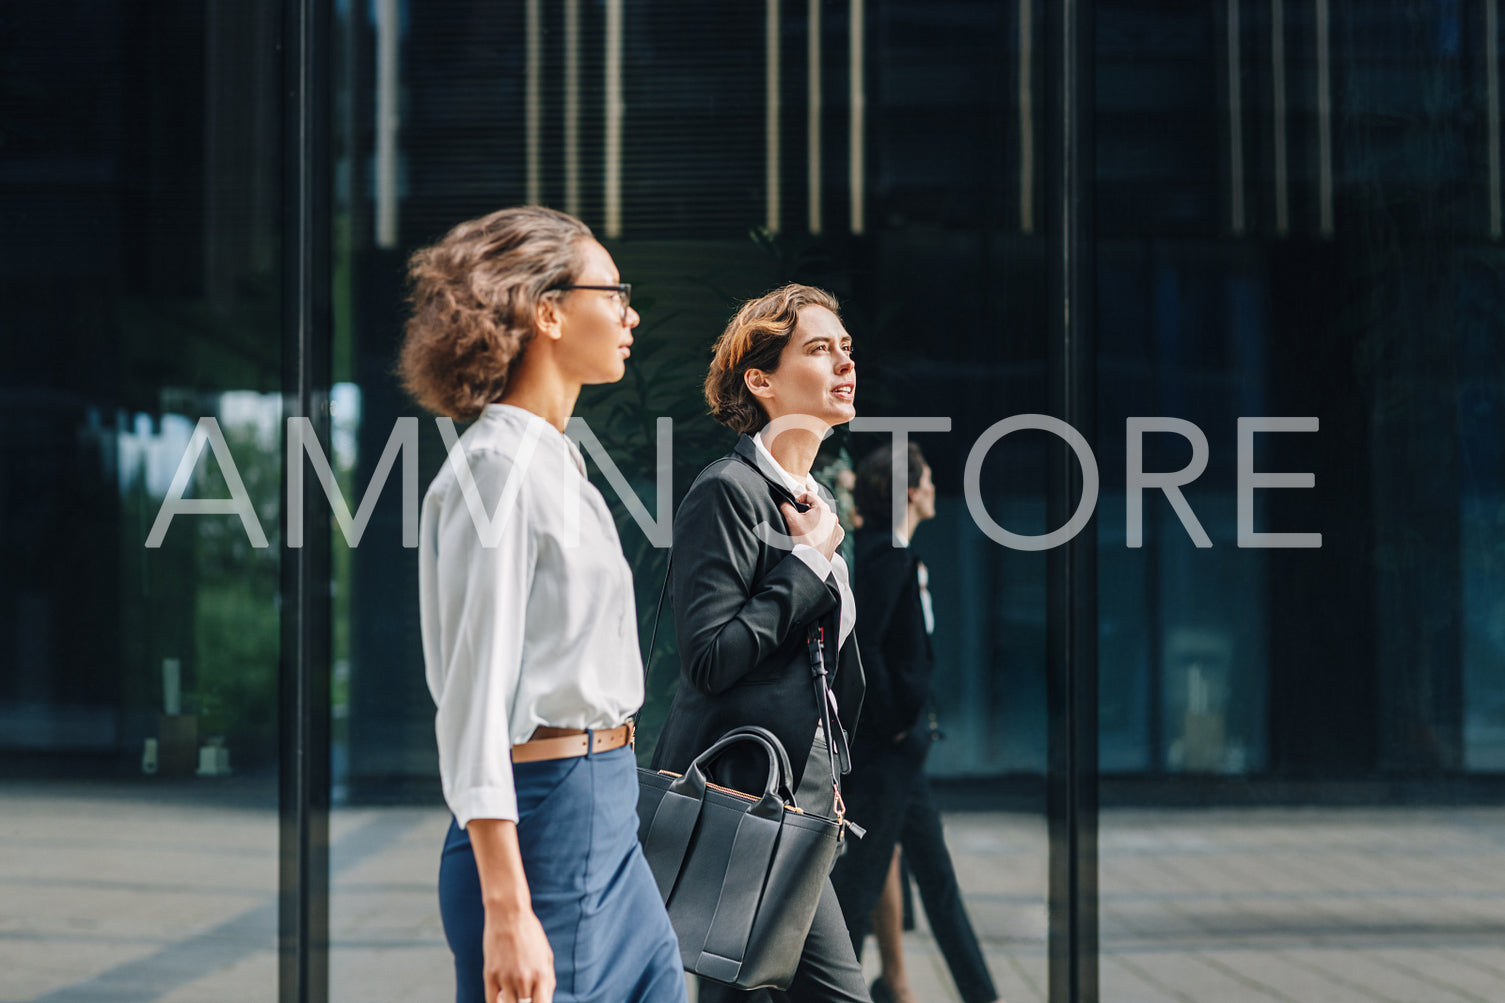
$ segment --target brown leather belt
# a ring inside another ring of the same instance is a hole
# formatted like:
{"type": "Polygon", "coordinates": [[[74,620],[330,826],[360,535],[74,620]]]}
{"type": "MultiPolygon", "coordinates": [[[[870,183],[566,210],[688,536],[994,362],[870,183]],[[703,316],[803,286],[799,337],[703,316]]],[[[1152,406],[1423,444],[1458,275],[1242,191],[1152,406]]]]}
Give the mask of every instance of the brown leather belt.
{"type": "Polygon", "coordinates": [[[634,735],[634,722],[630,722],[615,728],[590,732],[585,730],[539,726],[528,742],[512,746],[512,760],[514,764],[585,756],[591,753],[608,752],[633,743],[634,735]]]}

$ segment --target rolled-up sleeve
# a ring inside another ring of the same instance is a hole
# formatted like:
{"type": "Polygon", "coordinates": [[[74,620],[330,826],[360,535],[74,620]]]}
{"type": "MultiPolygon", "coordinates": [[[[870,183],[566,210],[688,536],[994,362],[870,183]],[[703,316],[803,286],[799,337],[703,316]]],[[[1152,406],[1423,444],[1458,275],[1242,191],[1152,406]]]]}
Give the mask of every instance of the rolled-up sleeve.
{"type": "Polygon", "coordinates": [[[793,555],[801,560],[815,573],[817,577],[823,580],[831,575],[833,569],[832,562],[811,545],[805,544],[796,544],[791,551],[793,555]]]}
{"type": "Polygon", "coordinates": [[[446,803],[462,828],[473,818],[517,820],[518,812],[512,765],[510,724],[522,667],[528,599],[537,558],[537,545],[526,514],[527,492],[509,496],[504,490],[511,465],[505,456],[493,453],[476,456],[470,466],[482,506],[500,526],[484,539],[458,485],[426,501],[420,586],[431,591],[433,602],[424,602],[425,615],[438,617],[439,623],[425,626],[430,689],[436,704],[436,730],[442,786],[446,803]],[[511,502],[508,511],[498,512],[498,501],[506,496],[511,502]]]}

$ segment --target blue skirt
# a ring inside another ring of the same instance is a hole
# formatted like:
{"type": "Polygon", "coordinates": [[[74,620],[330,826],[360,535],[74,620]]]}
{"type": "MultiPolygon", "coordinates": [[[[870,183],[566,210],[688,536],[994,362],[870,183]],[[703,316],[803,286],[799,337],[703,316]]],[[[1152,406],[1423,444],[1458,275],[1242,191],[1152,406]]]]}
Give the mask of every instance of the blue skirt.
{"type": "MultiPolygon", "coordinates": [[[[596,1001],[659,1003],[685,1000],[685,982],[677,941],[638,841],[636,761],[631,748],[587,756],[514,765],[519,816],[518,837],[532,902],[554,954],[557,983],[555,1002],[596,1001]]],[[[484,917],[479,879],[467,832],[452,821],[440,860],[439,893],[442,921],[456,964],[456,1003],[485,1003],[482,944],[484,917]]]]}

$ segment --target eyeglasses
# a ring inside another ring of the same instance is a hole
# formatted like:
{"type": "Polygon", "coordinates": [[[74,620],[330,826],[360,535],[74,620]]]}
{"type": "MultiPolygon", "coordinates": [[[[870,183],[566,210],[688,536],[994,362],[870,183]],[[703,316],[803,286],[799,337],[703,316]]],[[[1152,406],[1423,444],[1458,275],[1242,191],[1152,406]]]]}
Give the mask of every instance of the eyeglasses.
{"type": "Polygon", "coordinates": [[[614,293],[618,299],[620,310],[620,319],[622,324],[627,324],[632,285],[629,283],[621,283],[613,285],[601,285],[567,284],[553,287],[551,291],[580,290],[587,290],[608,291],[614,293]]]}

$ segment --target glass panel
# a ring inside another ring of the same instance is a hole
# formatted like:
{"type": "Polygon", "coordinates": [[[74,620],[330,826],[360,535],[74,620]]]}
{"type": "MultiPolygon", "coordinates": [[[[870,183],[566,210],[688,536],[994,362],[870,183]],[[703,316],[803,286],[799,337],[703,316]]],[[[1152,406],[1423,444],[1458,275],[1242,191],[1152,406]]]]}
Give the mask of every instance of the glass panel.
{"type": "Polygon", "coordinates": [[[0,14],[0,305],[6,357],[0,435],[0,609],[8,641],[0,649],[0,964],[6,999],[271,1000],[276,994],[278,591],[281,433],[279,16],[274,5],[176,3],[9,4],[0,14]],[[181,499],[240,499],[241,514],[195,514],[181,499]]]}
{"type": "MultiPolygon", "coordinates": [[[[531,200],[579,212],[613,252],[643,318],[625,381],[585,391],[578,409],[651,513],[656,514],[654,417],[672,416],[674,498],[734,439],[708,419],[699,393],[710,346],[737,301],[793,279],[831,286],[860,345],[864,415],[949,417],[951,431],[917,436],[935,470],[937,516],[914,537],[929,570],[935,620],[935,715],[948,740],[936,744],[928,765],[966,903],[997,988],[1010,1000],[1045,999],[1044,667],[1044,556],[1014,553],[987,538],[967,510],[962,481],[973,444],[1008,413],[1044,410],[1045,322],[1038,147],[1044,78],[1033,53],[1039,4],[868,4],[860,50],[851,48],[850,4],[826,8],[818,20],[820,110],[811,147],[810,13],[801,5],[757,4],[704,6],[688,21],[676,3],[518,4],[383,1],[340,8],[336,364],[336,453],[351,503],[365,492],[397,419],[420,414],[390,377],[402,323],[405,255],[460,220],[531,200]],[[849,116],[855,57],[868,109],[856,134],[849,116]],[[622,17],[621,63],[608,55],[615,9],[622,17]],[[619,92],[625,109],[619,135],[607,111],[619,92]],[[769,102],[769,39],[779,52],[769,102]]],[[[422,677],[414,554],[401,546],[401,503],[394,476],[357,548],[336,540],[332,997],[376,1000],[442,995],[452,975],[433,890],[447,816],[438,792],[432,705],[422,677]]],[[[981,467],[979,497],[997,522],[1019,534],[1044,531],[1045,434],[1025,432],[993,445],[981,467]]],[[[593,460],[591,474],[614,509],[636,579],[642,636],[646,639],[665,564],[593,460]]],[[[922,907],[904,948],[920,999],[958,998],[922,907]]],[[[638,750],[646,762],[678,678],[668,617],[664,618],[638,750]]],[[[832,476],[885,440],[871,432],[832,443],[832,476]]],[[[444,458],[432,419],[420,420],[420,491],[444,458]]],[[[869,977],[879,973],[877,951],[867,950],[869,977]]]]}
{"type": "Polygon", "coordinates": [[[1505,995],[1499,771],[1505,687],[1500,536],[1505,257],[1500,242],[1499,28],[1495,4],[1256,2],[1169,5],[1108,0],[1097,6],[1099,449],[1106,462],[1100,520],[1101,877],[1102,999],[1498,999],[1505,995]],[[1142,520],[1131,513],[1138,471],[1171,472],[1191,466],[1181,510],[1157,486],[1144,489],[1142,520]],[[1148,415],[1177,420],[1145,431],[1139,453],[1131,423],[1148,415]],[[1205,435],[1205,471],[1191,441],[1205,435]],[[1253,534],[1321,534],[1311,541],[1253,534]]]}

